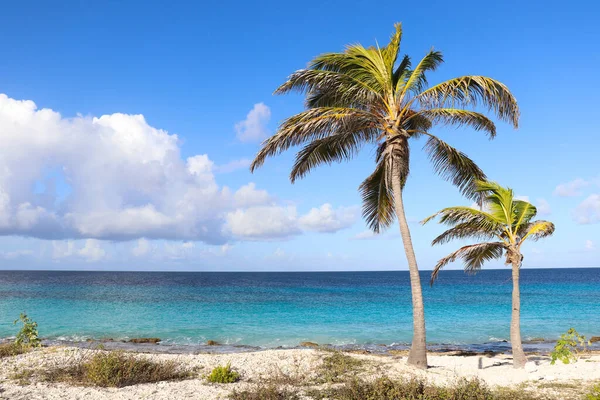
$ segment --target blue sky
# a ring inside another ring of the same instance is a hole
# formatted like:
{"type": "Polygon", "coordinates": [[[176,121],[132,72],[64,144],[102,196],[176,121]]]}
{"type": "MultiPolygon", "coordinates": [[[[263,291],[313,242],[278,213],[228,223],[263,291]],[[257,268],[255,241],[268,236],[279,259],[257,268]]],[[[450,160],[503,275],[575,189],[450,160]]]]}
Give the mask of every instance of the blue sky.
{"type": "MultiPolygon", "coordinates": [[[[507,84],[518,99],[522,115],[518,131],[501,122],[494,142],[471,130],[437,129],[439,135],[472,157],[491,178],[512,187],[519,196],[527,196],[558,228],[553,238],[526,246],[526,267],[600,266],[600,164],[597,157],[600,140],[597,118],[600,55],[595,17],[600,9],[595,2],[573,1],[566,8],[562,2],[432,2],[422,3],[325,1],[308,3],[270,2],[67,2],[7,3],[0,17],[0,137],[0,268],[222,270],[407,269],[396,226],[380,237],[369,238],[360,215],[359,184],[373,168],[373,150],[367,149],[353,162],[318,169],[294,186],[287,180],[293,152],[269,161],[253,175],[246,168],[264,136],[274,132],[280,120],[303,109],[300,95],[272,96],[273,90],[292,72],[320,53],[340,50],[348,43],[385,44],[397,20],[404,24],[402,51],[417,59],[433,47],[444,53],[446,63],[428,79],[432,82],[467,74],[489,75],[507,84]]],[[[419,143],[414,143],[410,179],[404,195],[420,267],[427,270],[455,245],[431,249],[429,243],[441,227],[420,227],[417,221],[447,205],[468,204],[452,186],[434,175],[419,143]]]]}

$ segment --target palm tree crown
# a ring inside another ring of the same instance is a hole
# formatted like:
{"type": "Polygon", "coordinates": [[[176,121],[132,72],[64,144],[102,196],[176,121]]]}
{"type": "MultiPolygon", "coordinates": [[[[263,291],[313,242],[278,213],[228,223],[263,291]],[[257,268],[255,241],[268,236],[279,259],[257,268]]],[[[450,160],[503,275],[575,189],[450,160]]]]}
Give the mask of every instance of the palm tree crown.
{"type": "Polygon", "coordinates": [[[413,68],[409,57],[405,56],[397,63],[402,35],[401,23],[397,25],[388,45],[382,48],[357,45],[348,46],[343,52],[322,54],[310,62],[308,68],[296,71],[274,93],[281,94],[295,90],[306,93],[306,110],[283,121],[276,134],[266,140],[251,166],[252,171],[263,164],[267,157],[279,154],[293,146],[304,145],[297,155],[290,177],[292,182],[304,176],[317,165],[350,159],[366,144],[377,145],[375,171],[360,185],[363,201],[363,214],[371,228],[376,232],[390,225],[394,219],[391,182],[393,169],[404,184],[409,173],[409,150],[408,139],[427,136],[425,148],[437,172],[460,188],[464,195],[473,195],[474,180],[486,178],[483,171],[466,155],[430,133],[431,128],[437,124],[473,127],[477,131],[484,131],[491,139],[497,134],[494,122],[474,109],[481,106],[490,110],[501,120],[507,121],[517,128],[519,115],[516,100],[505,85],[491,78],[480,76],[463,76],[429,87],[425,73],[435,70],[443,61],[442,53],[432,50],[413,68]]]}
{"type": "Polygon", "coordinates": [[[553,223],[541,220],[531,221],[537,214],[536,207],[526,201],[514,199],[513,191],[509,188],[505,188],[493,182],[476,182],[476,192],[484,193],[484,203],[486,210],[480,210],[470,207],[452,207],[446,208],[422,221],[426,223],[439,216],[439,223],[453,226],[434,239],[432,245],[447,243],[455,239],[464,239],[495,240],[464,246],[440,260],[435,267],[432,273],[432,284],[443,267],[459,258],[463,260],[466,272],[476,272],[481,269],[484,262],[505,256],[506,264],[521,264],[523,258],[520,251],[522,245],[528,238],[535,241],[553,234],[555,228],[553,223]]]}

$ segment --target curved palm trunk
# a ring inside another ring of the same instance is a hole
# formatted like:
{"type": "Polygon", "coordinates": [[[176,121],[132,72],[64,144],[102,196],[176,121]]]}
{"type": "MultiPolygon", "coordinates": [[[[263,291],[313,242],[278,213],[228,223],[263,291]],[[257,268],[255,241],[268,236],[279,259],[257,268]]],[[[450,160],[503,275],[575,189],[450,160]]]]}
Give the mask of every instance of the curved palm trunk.
{"type": "Polygon", "coordinates": [[[408,363],[423,369],[427,369],[426,333],[422,290],[418,268],[410,233],[403,205],[401,179],[398,173],[394,171],[392,183],[395,210],[398,220],[402,239],[409,267],[411,287],[413,311],[413,339],[408,359],[408,363]]]}
{"type": "Polygon", "coordinates": [[[513,358],[513,364],[514,368],[524,368],[527,359],[523,350],[520,329],[520,290],[519,285],[520,263],[513,260],[512,267],[512,279],[513,283],[512,302],[512,314],[510,330],[510,336],[513,358]]]}

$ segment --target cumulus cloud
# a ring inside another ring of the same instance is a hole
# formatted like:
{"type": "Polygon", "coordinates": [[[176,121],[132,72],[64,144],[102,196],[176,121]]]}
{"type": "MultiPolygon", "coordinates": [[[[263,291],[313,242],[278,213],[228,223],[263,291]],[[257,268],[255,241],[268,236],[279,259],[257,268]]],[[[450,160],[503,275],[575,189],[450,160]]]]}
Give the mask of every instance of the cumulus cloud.
{"type": "MultiPolygon", "coordinates": [[[[149,241],[157,239],[180,242],[201,241],[211,245],[224,245],[233,240],[268,240],[289,237],[306,231],[333,232],[349,226],[354,220],[354,208],[333,209],[329,204],[311,210],[306,216],[298,216],[295,207],[279,205],[277,199],[251,182],[234,191],[218,185],[215,172],[227,172],[247,164],[248,160],[238,160],[219,167],[205,154],[182,158],[178,136],[150,126],[142,115],[112,114],[99,117],[82,117],[66,118],[51,109],[38,109],[33,101],[17,101],[0,93],[0,235],[14,235],[53,240],[52,257],[56,260],[68,259],[97,261],[108,257],[99,240],[138,240],[130,251],[133,256],[139,257],[151,252],[149,241]]],[[[248,114],[248,118],[237,126],[238,132],[245,138],[262,136],[271,111],[261,102],[248,114]]],[[[170,258],[178,258],[192,250],[188,245],[177,244],[165,249],[170,258]]]]}
{"type": "Polygon", "coordinates": [[[591,251],[595,250],[595,248],[594,244],[592,240],[586,240],[584,246],[586,250],[591,251]]]}
{"type": "Polygon", "coordinates": [[[574,180],[566,183],[560,184],[555,188],[554,195],[562,197],[574,197],[582,195],[582,189],[590,186],[591,182],[580,178],[574,180]]]}
{"type": "Polygon", "coordinates": [[[270,239],[285,239],[306,232],[323,232],[332,233],[349,227],[356,221],[358,207],[340,207],[335,209],[329,204],[325,204],[321,207],[312,209],[306,214],[299,217],[295,206],[266,205],[237,210],[228,214],[227,219],[226,231],[231,233],[235,237],[249,240],[270,239]]]}
{"type": "Polygon", "coordinates": [[[575,209],[573,213],[573,218],[577,223],[582,224],[591,224],[600,222],[600,194],[592,194],[580,203],[575,209]]]}
{"type": "Polygon", "coordinates": [[[243,186],[235,192],[234,197],[234,203],[236,207],[247,207],[254,206],[265,205],[273,201],[272,197],[271,197],[266,190],[260,190],[256,189],[256,185],[252,182],[248,184],[243,186]]]}
{"type": "Polygon", "coordinates": [[[331,204],[326,203],[319,208],[313,208],[304,216],[299,219],[299,223],[302,228],[309,231],[322,232],[328,232],[326,233],[336,232],[342,229],[350,227],[357,219],[359,210],[358,207],[341,207],[337,209],[334,209],[331,204]]]}
{"type": "Polygon", "coordinates": [[[281,239],[290,237],[302,233],[297,222],[297,215],[296,208],[292,206],[257,206],[245,210],[239,209],[227,215],[227,224],[226,229],[237,238],[243,238],[251,240],[266,239],[281,239]]]}
{"type": "Polygon", "coordinates": [[[268,134],[267,125],[271,116],[270,108],[263,103],[257,103],[247,115],[245,119],[235,124],[235,129],[238,139],[243,142],[259,141],[265,138],[268,134]]]}

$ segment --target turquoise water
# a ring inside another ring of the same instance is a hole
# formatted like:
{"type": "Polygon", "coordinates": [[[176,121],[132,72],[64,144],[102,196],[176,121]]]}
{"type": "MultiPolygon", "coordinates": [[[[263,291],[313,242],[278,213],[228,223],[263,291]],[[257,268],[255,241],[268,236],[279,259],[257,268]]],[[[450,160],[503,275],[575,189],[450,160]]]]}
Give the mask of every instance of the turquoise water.
{"type": "MultiPolygon", "coordinates": [[[[17,330],[12,322],[23,310],[39,323],[40,334],[49,339],[74,340],[107,338],[160,337],[165,343],[199,345],[210,339],[225,343],[267,347],[290,346],[306,341],[338,345],[403,344],[410,342],[412,325],[408,272],[264,273],[63,272],[33,271],[0,271],[0,338],[13,337],[17,330]]],[[[428,342],[442,344],[477,344],[498,342],[509,338],[511,287],[510,270],[489,270],[472,277],[460,271],[445,271],[434,287],[424,286],[428,342]]],[[[524,339],[538,337],[553,340],[572,326],[583,334],[600,336],[600,269],[523,269],[521,281],[522,305],[522,331],[524,339]]],[[[428,273],[424,272],[421,279],[428,283],[428,273]]]]}

